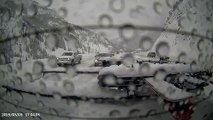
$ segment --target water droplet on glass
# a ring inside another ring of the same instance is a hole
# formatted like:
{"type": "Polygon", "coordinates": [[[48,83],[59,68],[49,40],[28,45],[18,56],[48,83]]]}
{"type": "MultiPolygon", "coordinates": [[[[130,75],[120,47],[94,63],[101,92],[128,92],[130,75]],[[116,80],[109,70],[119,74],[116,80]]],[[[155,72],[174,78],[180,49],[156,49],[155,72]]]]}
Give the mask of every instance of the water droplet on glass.
{"type": "Polygon", "coordinates": [[[58,12],[59,16],[63,17],[67,17],[68,12],[66,8],[63,7],[59,9],[58,12]]]}
{"type": "Polygon", "coordinates": [[[182,62],[186,62],[187,56],[185,52],[181,52],[183,53],[180,53],[178,57],[178,61],[182,62]]]}
{"type": "Polygon", "coordinates": [[[132,84],[128,85],[128,90],[133,91],[137,90],[136,89],[136,85],[132,84]]]}
{"type": "Polygon", "coordinates": [[[204,60],[204,56],[201,52],[198,57],[198,60],[201,64],[204,60]]]}
{"type": "Polygon", "coordinates": [[[141,49],[144,51],[147,51],[151,49],[153,45],[153,42],[151,38],[149,37],[145,37],[147,36],[143,37],[142,37],[139,44],[141,49]]]}
{"type": "Polygon", "coordinates": [[[166,42],[161,42],[157,44],[156,49],[156,53],[160,56],[164,56],[164,57],[169,55],[170,48],[168,43],[166,42]]]}
{"type": "Polygon", "coordinates": [[[53,68],[57,67],[57,58],[54,56],[52,56],[48,58],[48,65],[53,68]]]}
{"type": "Polygon", "coordinates": [[[168,7],[172,8],[173,6],[175,1],[173,0],[166,0],[166,3],[168,7]]]}
{"type": "Polygon", "coordinates": [[[149,73],[150,69],[150,67],[149,63],[143,63],[140,67],[139,72],[141,75],[145,75],[149,73]]]}
{"type": "Polygon", "coordinates": [[[112,110],[111,112],[110,110],[109,116],[112,117],[118,117],[122,114],[117,110],[112,110]]]}
{"type": "Polygon", "coordinates": [[[21,60],[17,60],[16,64],[16,68],[19,70],[23,69],[22,68],[22,64],[21,60]]]}
{"type": "Polygon", "coordinates": [[[125,0],[110,0],[109,3],[110,9],[115,12],[118,13],[116,12],[120,12],[124,10],[125,6],[125,0]]]}
{"type": "Polygon", "coordinates": [[[63,84],[64,89],[68,92],[73,92],[74,90],[74,85],[71,81],[67,80],[65,80],[63,84]]]}
{"type": "Polygon", "coordinates": [[[34,61],[33,69],[33,73],[38,75],[41,74],[42,74],[44,67],[43,63],[38,61],[36,61],[35,63],[34,61]]]}
{"type": "Polygon", "coordinates": [[[39,0],[39,2],[42,6],[46,7],[50,7],[52,5],[53,1],[54,0],[39,0]]]}
{"type": "Polygon", "coordinates": [[[167,74],[165,70],[164,69],[160,69],[156,71],[154,75],[155,76],[154,79],[156,81],[163,81],[165,78],[167,74]]]}
{"type": "Polygon", "coordinates": [[[131,54],[125,54],[123,57],[122,62],[125,66],[130,67],[134,64],[135,60],[133,55],[131,54]]]}
{"type": "Polygon", "coordinates": [[[160,2],[156,2],[153,4],[154,10],[157,14],[160,14],[161,13],[163,8],[162,7],[162,6],[160,2]]]}
{"type": "Polygon", "coordinates": [[[199,51],[203,51],[205,48],[205,43],[203,39],[200,39],[197,44],[197,48],[199,51]]]}
{"type": "Polygon", "coordinates": [[[128,24],[124,25],[119,28],[119,34],[122,39],[126,42],[131,41],[129,40],[134,40],[136,38],[137,34],[136,28],[132,25],[128,24]]]}
{"type": "Polygon", "coordinates": [[[25,73],[24,75],[24,79],[27,81],[33,82],[33,78],[31,74],[32,73],[25,73]]]}
{"type": "Polygon", "coordinates": [[[115,77],[111,75],[107,75],[106,77],[105,75],[104,82],[103,80],[104,84],[109,85],[116,85],[116,78],[115,77]]]}
{"type": "Polygon", "coordinates": [[[113,21],[111,17],[110,16],[106,14],[102,14],[99,18],[99,21],[98,22],[100,26],[105,27],[105,26],[108,27],[113,25],[113,21]]]}

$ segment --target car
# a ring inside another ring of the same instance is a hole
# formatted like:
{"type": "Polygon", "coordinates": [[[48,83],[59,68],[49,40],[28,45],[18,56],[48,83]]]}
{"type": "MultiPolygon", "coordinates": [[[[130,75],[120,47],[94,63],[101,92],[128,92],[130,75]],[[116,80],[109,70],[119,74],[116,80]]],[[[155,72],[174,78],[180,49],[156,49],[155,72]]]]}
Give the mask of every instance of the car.
{"type": "Polygon", "coordinates": [[[127,53],[100,53],[96,55],[95,58],[95,66],[100,66],[107,67],[113,65],[120,65],[123,58],[123,56],[127,53]]]}
{"type": "Polygon", "coordinates": [[[146,82],[156,93],[162,97],[167,101],[173,102],[178,102],[190,99],[196,97],[201,94],[205,87],[209,85],[210,79],[212,76],[212,72],[209,70],[201,70],[200,68],[200,71],[191,71],[180,73],[170,74],[166,75],[163,80],[159,81],[154,80],[153,78],[149,78],[145,79],[146,82]]]}
{"type": "Polygon", "coordinates": [[[105,87],[121,87],[119,88],[127,86],[130,82],[134,82],[134,84],[140,84],[136,81],[138,80],[138,82],[141,76],[137,70],[132,66],[128,66],[128,67],[123,64],[119,65],[114,65],[107,67],[104,68],[99,71],[98,80],[99,80],[98,82],[100,86],[105,87]],[[131,79],[136,79],[134,80],[131,79]]]}
{"type": "Polygon", "coordinates": [[[169,74],[165,77],[164,81],[168,81],[167,82],[172,84],[178,88],[183,89],[189,92],[192,91],[203,90],[204,88],[205,87],[209,85],[208,83],[208,79],[210,79],[212,75],[211,72],[205,71],[201,71],[199,72],[190,73],[174,74],[169,74]]]}
{"type": "MultiPolygon", "coordinates": [[[[165,73],[165,77],[167,75],[185,74],[184,73],[197,74],[202,70],[196,69],[198,70],[191,71],[191,69],[190,64],[184,64],[171,61],[169,61],[165,63],[155,62],[157,63],[149,62],[144,62],[141,64],[135,62],[131,65],[123,65],[125,64],[118,65],[114,65],[107,67],[104,68],[99,71],[98,80],[98,84],[102,87],[113,88],[117,87],[118,88],[127,88],[132,84],[137,87],[142,85],[145,84],[144,80],[148,78],[154,78],[156,75],[158,71],[162,71],[165,73]],[[149,68],[150,69],[146,72],[141,72],[141,70],[145,64],[148,64],[149,68]]],[[[199,79],[197,83],[189,82],[187,79],[184,83],[182,83],[186,85],[180,89],[183,89],[190,90],[203,88],[207,85],[205,81],[201,80],[201,78],[191,76],[193,80],[194,79],[199,79]],[[188,85],[185,84],[187,83],[188,85]]],[[[170,81],[167,82],[177,87],[179,83],[175,83],[170,81]]],[[[164,80],[164,78],[161,79],[164,80]]]]}
{"type": "Polygon", "coordinates": [[[95,66],[109,66],[112,64],[112,60],[111,62],[113,56],[115,55],[112,53],[100,53],[96,55],[95,58],[95,66]]]}
{"type": "Polygon", "coordinates": [[[141,54],[142,53],[138,53],[134,56],[137,56],[135,58],[137,62],[141,64],[141,63],[146,62],[152,63],[156,64],[156,63],[160,64],[169,63],[174,63],[187,64],[184,62],[179,61],[175,61],[169,60],[171,59],[167,56],[156,56],[156,53],[154,52],[148,52],[146,57],[143,53],[141,54]]]}
{"type": "MultiPolygon", "coordinates": [[[[123,65],[125,64],[118,65],[114,65],[107,67],[104,68],[99,71],[98,79],[99,81],[99,85],[104,87],[108,87],[127,86],[132,83],[138,85],[142,84],[141,83],[141,80],[146,77],[152,77],[154,76],[153,69],[152,72],[142,75],[140,71],[141,66],[140,64],[135,62],[134,64],[130,65],[123,65]]],[[[156,68],[156,65],[155,68],[155,69],[160,68],[162,68],[161,67],[159,63],[159,67],[156,68]]],[[[151,66],[151,64],[155,64],[151,62],[149,66],[151,66]]]]}
{"type": "Polygon", "coordinates": [[[66,51],[68,52],[63,52],[61,56],[57,58],[57,64],[60,66],[65,65],[69,65],[80,64],[82,59],[82,55],[77,52],[71,51],[66,51]]]}

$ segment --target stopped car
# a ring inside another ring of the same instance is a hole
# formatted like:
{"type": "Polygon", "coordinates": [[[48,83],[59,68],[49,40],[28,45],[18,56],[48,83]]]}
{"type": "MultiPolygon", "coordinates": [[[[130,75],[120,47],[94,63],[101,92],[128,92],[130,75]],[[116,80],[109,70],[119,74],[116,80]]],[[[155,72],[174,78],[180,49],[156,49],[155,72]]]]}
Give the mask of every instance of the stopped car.
{"type": "Polygon", "coordinates": [[[187,91],[192,91],[203,90],[205,86],[208,86],[209,85],[208,80],[212,77],[212,73],[211,72],[207,70],[207,71],[192,72],[188,72],[180,74],[168,74],[165,78],[164,80],[167,82],[172,84],[178,88],[183,89],[187,91]]]}
{"type": "Polygon", "coordinates": [[[138,52],[140,53],[135,53],[135,58],[138,63],[149,62],[149,63],[153,63],[157,64],[155,63],[162,64],[171,62],[174,63],[178,63],[187,64],[184,62],[178,61],[174,61],[170,60],[170,58],[166,56],[157,56],[155,52],[148,52],[146,53],[142,52],[138,52]]]}
{"type": "Polygon", "coordinates": [[[100,53],[96,55],[95,58],[95,66],[101,66],[105,67],[113,65],[120,65],[121,63],[122,58],[125,53],[116,53],[118,54],[110,53],[100,53]]]}
{"type": "Polygon", "coordinates": [[[115,55],[112,53],[100,53],[96,55],[95,58],[95,66],[110,66],[112,63],[112,57],[115,55]]]}
{"type": "Polygon", "coordinates": [[[145,60],[141,62],[134,62],[134,63],[130,65],[123,65],[125,64],[118,65],[114,65],[107,67],[103,68],[99,73],[98,78],[98,84],[103,87],[113,88],[117,87],[118,88],[128,88],[129,85],[141,86],[145,83],[145,79],[152,78],[156,78],[157,74],[160,73],[161,75],[160,79],[177,87],[188,91],[198,89],[204,89],[202,88],[208,85],[208,81],[211,76],[211,72],[205,73],[206,71],[198,69],[191,71],[191,69],[190,64],[184,64],[180,62],[172,61],[168,61],[163,63],[152,60],[155,62],[145,60]],[[189,77],[180,82],[176,79],[178,79],[180,75],[185,76],[187,72],[188,76],[189,77]],[[190,80],[193,79],[194,81],[190,80]]]}
{"type": "Polygon", "coordinates": [[[63,53],[62,54],[61,56],[57,58],[57,64],[60,66],[64,65],[68,65],[71,64],[71,65],[76,64],[80,64],[81,63],[82,55],[77,52],[72,51],[68,51],[63,53]]]}

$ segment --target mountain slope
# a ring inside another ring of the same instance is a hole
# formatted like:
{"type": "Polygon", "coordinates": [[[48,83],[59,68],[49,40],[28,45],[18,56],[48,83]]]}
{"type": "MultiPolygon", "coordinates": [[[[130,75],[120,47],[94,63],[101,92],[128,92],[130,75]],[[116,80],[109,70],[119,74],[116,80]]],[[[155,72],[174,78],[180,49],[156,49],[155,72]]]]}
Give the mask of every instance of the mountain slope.
{"type": "Polygon", "coordinates": [[[45,58],[52,55],[57,55],[65,50],[73,50],[78,51],[82,53],[105,52],[112,50],[112,45],[107,39],[100,35],[92,32],[79,26],[73,25],[67,22],[62,18],[56,14],[56,12],[45,7],[40,6],[37,2],[32,1],[28,0],[18,0],[20,1],[12,0],[3,0],[0,6],[1,21],[0,30],[0,35],[1,33],[0,40],[0,54],[1,58],[0,62],[2,63],[6,61],[9,62],[15,57],[20,57],[24,60],[32,59],[45,58]]]}

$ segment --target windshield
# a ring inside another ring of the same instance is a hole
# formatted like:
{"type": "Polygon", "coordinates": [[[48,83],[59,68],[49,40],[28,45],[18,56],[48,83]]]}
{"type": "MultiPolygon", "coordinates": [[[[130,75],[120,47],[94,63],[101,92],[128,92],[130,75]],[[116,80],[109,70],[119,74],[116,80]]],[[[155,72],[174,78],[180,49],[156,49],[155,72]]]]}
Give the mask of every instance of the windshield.
{"type": "Polygon", "coordinates": [[[156,53],[154,52],[149,52],[147,56],[147,57],[151,57],[152,58],[156,57],[156,53]]]}
{"type": "Polygon", "coordinates": [[[74,54],[71,52],[66,52],[68,53],[63,53],[62,56],[72,56],[74,54]]]}

